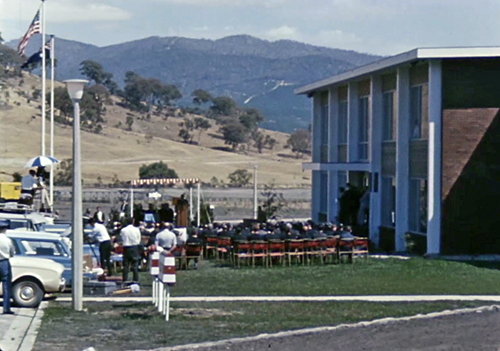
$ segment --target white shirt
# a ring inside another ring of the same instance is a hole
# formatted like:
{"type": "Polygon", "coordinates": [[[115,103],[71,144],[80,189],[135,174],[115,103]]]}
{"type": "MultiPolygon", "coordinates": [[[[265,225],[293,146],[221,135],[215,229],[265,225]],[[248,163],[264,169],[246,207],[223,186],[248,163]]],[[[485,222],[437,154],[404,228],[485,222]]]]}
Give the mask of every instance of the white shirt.
{"type": "Polygon", "coordinates": [[[15,255],[15,249],[13,244],[10,238],[9,238],[3,233],[4,234],[0,234],[0,260],[8,259],[13,256],[15,255]]]}
{"type": "Polygon", "coordinates": [[[120,231],[120,236],[123,246],[135,246],[140,244],[141,238],[141,233],[138,227],[136,227],[131,224],[130,224],[124,228],[120,231]]]}
{"type": "Polygon", "coordinates": [[[155,244],[164,248],[169,250],[173,248],[177,245],[177,238],[175,234],[171,231],[167,229],[162,230],[164,231],[159,232],[156,236],[155,240],[155,244]]]}
{"type": "Polygon", "coordinates": [[[94,227],[93,230],[92,235],[98,242],[109,241],[110,239],[109,233],[104,225],[99,223],[94,223],[94,227]]]}

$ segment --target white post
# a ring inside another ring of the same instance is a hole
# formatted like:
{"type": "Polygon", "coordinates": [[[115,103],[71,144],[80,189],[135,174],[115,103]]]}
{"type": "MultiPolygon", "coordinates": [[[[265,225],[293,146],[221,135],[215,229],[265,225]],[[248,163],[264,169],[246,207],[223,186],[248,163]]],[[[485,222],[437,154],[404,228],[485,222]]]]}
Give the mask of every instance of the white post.
{"type": "Polygon", "coordinates": [[[429,63],[429,136],[428,159],[428,215],[427,238],[427,254],[439,254],[441,249],[441,215],[442,193],[442,84],[441,61],[432,59],[429,63]]]}
{"type": "Polygon", "coordinates": [[[83,292],[83,229],[82,206],[82,191],[81,168],[80,130],[80,108],[79,103],[83,95],[84,86],[88,81],[75,79],[77,80],[65,80],[69,95],[73,102],[74,108],[73,133],[73,172],[72,217],[72,229],[73,233],[72,244],[72,276],[73,280],[72,285],[72,297],[74,310],[79,311],[83,310],[82,302],[83,292]]]}
{"type": "Polygon", "coordinates": [[[201,213],[200,209],[201,201],[201,182],[200,180],[197,184],[197,225],[199,228],[201,221],[201,213]]]}
{"type": "Polygon", "coordinates": [[[130,218],[133,218],[134,214],[134,195],[133,186],[131,183],[130,190],[130,208],[129,210],[130,214],[130,218]]]}
{"type": "Polygon", "coordinates": [[[257,165],[254,165],[254,179],[253,198],[253,217],[255,221],[258,217],[258,207],[257,188],[257,165]]]}
{"type": "Polygon", "coordinates": [[[166,321],[169,321],[169,317],[170,301],[170,290],[168,285],[167,284],[166,291],[166,307],[164,313],[165,311],[165,317],[166,321]]]}
{"type": "Polygon", "coordinates": [[[164,309],[164,286],[163,282],[160,281],[159,283],[158,298],[158,302],[157,307],[158,305],[158,311],[161,313],[163,313],[164,309]]]}
{"type": "MultiPolygon", "coordinates": [[[[54,157],[54,91],[55,69],[55,40],[54,36],[51,36],[50,45],[50,51],[51,73],[51,83],[50,92],[51,90],[50,99],[50,156],[54,157]]],[[[51,164],[50,168],[49,195],[49,206],[52,213],[53,211],[54,193],[53,189],[54,185],[54,177],[53,172],[55,167],[51,164]]]]}
{"type": "Polygon", "coordinates": [[[192,223],[193,219],[193,210],[192,206],[193,200],[193,193],[192,184],[190,184],[189,191],[189,213],[190,223],[192,223]]]}
{"type": "Polygon", "coordinates": [[[42,114],[41,119],[42,117],[41,126],[42,129],[41,134],[41,155],[44,156],[46,155],[45,144],[45,134],[46,100],[46,71],[45,40],[45,0],[42,0],[41,11],[41,20],[42,50],[41,54],[42,62],[42,85],[41,98],[42,114]]]}

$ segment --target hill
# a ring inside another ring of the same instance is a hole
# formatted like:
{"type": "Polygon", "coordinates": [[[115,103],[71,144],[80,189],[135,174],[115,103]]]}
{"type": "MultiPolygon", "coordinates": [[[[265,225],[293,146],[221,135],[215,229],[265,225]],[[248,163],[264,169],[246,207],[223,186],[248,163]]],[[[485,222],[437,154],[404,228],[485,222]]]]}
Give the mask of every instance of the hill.
{"type": "MultiPolygon", "coordinates": [[[[265,149],[262,154],[252,148],[244,154],[225,151],[226,147],[214,122],[210,129],[202,134],[198,145],[183,143],[178,136],[179,124],[183,119],[181,112],[175,110],[167,115],[156,115],[146,116],[135,113],[132,131],[125,130],[126,118],[132,112],[119,106],[115,97],[113,103],[107,107],[105,118],[106,123],[100,134],[82,131],[82,171],[85,184],[108,183],[118,180],[127,181],[138,177],[139,166],[161,160],[177,171],[179,177],[197,177],[208,183],[215,177],[226,182],[228,174],[237,169],[246,169],[251,172],[254,165],[258,165],[260,183],[274,184],[287,187],[306,186],[310,185],[310,174],[304,173],[301,168],[302,159],[296,159],[288,149],[283,149],[289,134],[272,131],[262,131],[277,140],[277,144],[273,150],[265,149]]],[[[25,173],[23,167],[28,158],[40,154],[40,138],[41,124],[40,101],[32,97],[40,85],[39,77],[24,72],[21,77],[0,80],[0,149],[2,155],[0,165],[0,180],[10,181],[11,177],[7,175],[14,172],[25,173]]],[[[55,156],[62,160],[71,158],[72,147],[72,127],[56,124],[55,133],[55,156]]],[[[47,151],[49,141],[47,136],[47,151]]]]}
{"type": "MultiPolygon", "coordinates": [[[[288,40],[268,41],[245,35],[237,35],[216,40],[196,39],[177,37],[152,37],[104,47],[100,47],[62,39],[58,39],[56,43],[58,64],[57,75],[62,80],[81,76],[79,72],[79,65],[83,60],[90,59],[101,63],[106,71],[113,73],[115,80],[122,85],[126,71],[133,71],[144,77],[157,77],[166,83],[177,85],[185,97],[183,104],[190,103],[190,95],[193,90],[200,88],[208,91],[215,96],[230,96],[238,102],[247,106],[259,108],[268,119],[262,126],[275,130],[290,132],[297,128],[306,128],[310,122],[310,102],[306,97],[293,95],[294,88],[353,68],[375,60],[380,57],[349,51],[315,46],[288,40]]],[[[38,43],[38,40],[32,40],[30,44],[38,43]]],[[[8,44],[14,47],[15,41],[8,44]]]]}

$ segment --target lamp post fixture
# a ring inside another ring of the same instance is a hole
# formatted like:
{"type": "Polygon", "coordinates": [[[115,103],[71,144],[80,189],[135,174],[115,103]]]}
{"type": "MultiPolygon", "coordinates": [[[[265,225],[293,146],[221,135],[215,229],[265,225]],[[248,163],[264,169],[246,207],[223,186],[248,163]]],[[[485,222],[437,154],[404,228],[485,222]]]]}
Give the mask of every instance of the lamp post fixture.
{"type": "Polygon", "coordinates": [[[88,81],[79,79],[73,79],[69,80],[65,80],[66,85],[69,95],[72,100],[74,109],[73,134],[73,177],[72,200],[72,230],[73,234],[72,243],[72,299],[74,311],[83,311],[82,301],[83,291],[83,229],[82,204],[81,158],[80,137],[80,108],[79,103],[83,95],[83,90],[88,81]]]}

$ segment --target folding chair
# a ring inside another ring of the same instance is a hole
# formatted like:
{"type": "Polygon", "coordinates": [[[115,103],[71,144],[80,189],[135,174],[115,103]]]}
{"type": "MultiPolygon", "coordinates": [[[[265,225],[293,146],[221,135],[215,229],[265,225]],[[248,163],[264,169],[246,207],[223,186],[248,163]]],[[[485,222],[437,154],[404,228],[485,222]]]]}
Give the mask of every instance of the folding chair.
{"type": "Polygon", "coordinates": [[[229,237],[218,237],[217,240],[217,249],[216,247],[217,255],[217,259],[221,261],[225,260],[227,257],[231,262],[232,241],[233,240],[229,237]]]}
{"type": "Polygon", "coordinates": [[[204,252],[205,258],[216,257],[217,251],[217,243],[218,239],[217,236],[206,236],[204,242],[204,252]]]}
{"type": "Polygon", "coordinates": [[[186,270],[187,269],[188,269],[190,260],[193,260],[195,264],[195,268],[197,268],[198,262],[203,256],[203,246],[200,242],[200,244],[192,242],[190,244],[189,242],[185,244],[185,254],[183,258],[184,259],[182,262],[186,270]]]}
{"type": "Polygon", "coordinates": [[[250,261],[252,258],[252,246],[250,242],[246,241],[235,241],[233,247],[233,262],[239,269],[240,265],[240,261],[244,261],[246,260],[250,261]]]}
{"type": "Polygon", "coordinates": [[[272,267],[273,259],[274,259],[283,265],[284,264],[285,252],[285,242],[282,240],[274,240],[274,239],[268,241],[268,248],[267,257],[269,264],[270,267],[272,267]]]}
{"type": "Polygon", "coordinates": [[[301,263],[305,263],[305,255],[304,240],[300,239],[290,239],[285,241],[285,255],[287,259],[289,266],[291,266],[293,258],[296,258],[297,261],[301,260],[301,263]]]}
{"type": "Polygon", "coordinates": [[[268,263],[267,264],[268,250],[268,243],[265,241],[251,241],[250,244],[251,244],[252,266],[255,267],[255,263],[257,259],[261,259],[263,265],[267,267],[268,263]]]}

